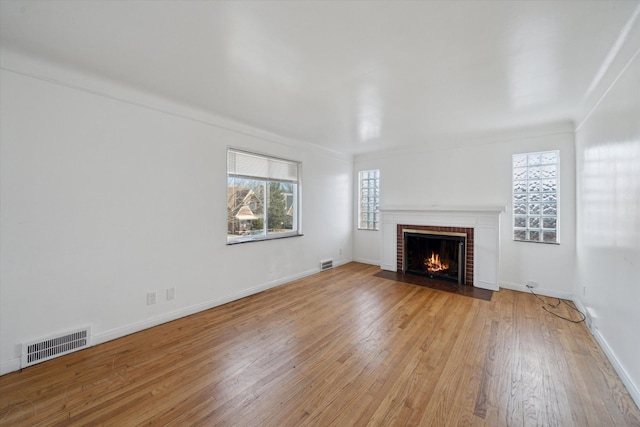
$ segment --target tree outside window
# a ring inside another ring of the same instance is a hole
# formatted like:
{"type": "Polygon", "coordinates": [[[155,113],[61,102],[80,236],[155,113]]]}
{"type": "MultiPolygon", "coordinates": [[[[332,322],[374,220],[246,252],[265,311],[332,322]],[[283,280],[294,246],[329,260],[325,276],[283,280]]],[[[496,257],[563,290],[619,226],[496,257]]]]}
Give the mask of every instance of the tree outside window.
{"type": "Polygon", "coordinates": [[[300,235],[298,200],[299,183],[298,178],[299,163],[229,149],[228,154],[227,197],[227,242],[231,244],[249,241],[300,235]]]}

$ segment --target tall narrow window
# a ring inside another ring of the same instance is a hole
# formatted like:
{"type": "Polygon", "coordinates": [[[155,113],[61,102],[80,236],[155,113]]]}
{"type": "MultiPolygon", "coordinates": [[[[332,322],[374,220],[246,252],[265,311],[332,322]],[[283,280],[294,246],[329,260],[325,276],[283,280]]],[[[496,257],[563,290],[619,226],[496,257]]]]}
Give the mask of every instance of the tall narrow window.
{"type": "Polygon", "coordinates": [[[300,163],[237,150],[229,149],[227,153],[227,240],[228,244],[293,236],[301,234],[300,225],[299,193],[300,189],[300,163]]]}
{"type": "Polygon", "coordinates": [[[358,225],[358,229],[379,230],[379,214],[378,210],[379,206],[379,170],[359,171],[359,208],[358,212],[359,218],[358,225]]]}
{"type": "Polygon", "coordinates": [[[513,155],[512,161],[513,181],[513,239],[519,241],[550,243],[559,243],[558,222],[559,190],[559,151],[548,151],[547,152],[531,153],[513,155]]]}

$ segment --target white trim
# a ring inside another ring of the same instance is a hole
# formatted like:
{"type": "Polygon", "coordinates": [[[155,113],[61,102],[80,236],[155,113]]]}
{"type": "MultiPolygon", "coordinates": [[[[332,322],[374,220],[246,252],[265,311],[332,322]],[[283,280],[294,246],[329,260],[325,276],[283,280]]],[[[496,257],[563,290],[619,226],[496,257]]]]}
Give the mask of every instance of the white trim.
{"type": "MultiPolygon", "coordinates": [[[[145,329],[221,305],[283,284],[319,273],[321,269],[315,268],[288,277],[263,284],[235,294],[200,304],[192,306],[125,327],[112,330],[92,336],[92,346],[125,336],[145,329]]],[[[595,329],[590,331],[614,368],[636,405],[640,408],[640,392],[618,360],[615,354],[599,331],[595,329]]],[[[567,292],[550,290],[542,288],[537,288],[533,291],[540,295],[566,299],[571,299],[579,310],[584,313],[585,308],[579,299],[573,297],[567,292]]],[[[20,370],[20,357],[0,362],[0,376],[20,370]]],[[[506,282],[500,282],[501,287],[516,291],[529,292],[525,286],[506,282]]],[[[352,261],[376,265],[379,261],[357,258],[352,261]]],[[[349,259],[341,262],[336,262],[335,267],[351,262],[349,259]]]]}
{"type": "Polygon", "coordinates": [[[379,266],[380,264],[380,259],[360,258],[354,258],[354,262],[362,263],[371,265],[375,265],[379,266]]]}
{"type": "Polygon", "coordinates": [[[473,206],[457,205],[386,205],[384,206],[380,206],[380,211],[401,211],[416,212],[427,211],[450,212],[489,212],[500,213],[506,210],[506,206],[496,205],[475,205],[473,206]]]}
{"type": "Polygon", "coordinates": [[[593,106],[586,114],[584,117],[576,127],[575,132],[576,134],[580,131],[583,126],[590,118],[593,113],[599,106],[604,100],[625,72],[631,65],[634,61],[640,54],[640,49],[638,49],[631,58],[624,66],[623,68],[614,79],[611,83],[606,89],[604,93],[600,96],[593,106]]]}
{"type": "Polygon", "coordinates": [[[462,149],[470,147],[485,146],[522,141],[533,138],[551,137],[557,135],[574,135],[575,126],[572,120],[563,120],[542,125],[523,127],[513,130],[463,133],[432,135],[425,141],[418,145],[400,145],[393,148],[355,154],[355,161],[387,159],[390,155],[403,155],[408,156],[419,153],[450,151],[454,149],[462,149]]]}
{"type": "MultiPolygon", "coordinates": [[[[334,258],[334,262],[333,264],[334,268],[350,263],[353,260],[340,260],[336,261],[334,258]]],[[[319,268],[317,272],[321,272],[319,268]]],[[[317,273],[313,273],[311,274],[315,274],[317,273]]]]}
{"type": "MultiPolygon", "coordinates": [[[[284,284],[310,276],[321,272],[319,267],[259,285],[243,291],[191,306],[118,328],[113,329],[97,334],[91,336],[91,346],[98,345],[134,333],[175,320],[222,305],[284,284]]],[[[0,363],[0,376],[21,369],[20,362],[20,358],[15,358],[0,363]]],[[[334,268],[347,263],[351,261],[334,262],[334,268]]]]}
{"type": "MultiPolygon", "coordinates": [[[[566,300],[572,300],[573,296],[572,292],[565,291],[561,291],[552,289],[542,288],[537,287],[532,289],[535,294],[554,298],[558,298],[566,300]]],[[[514,283],[506,282],[500,282],[500,287],[502,288],[521,292],[530,293],[530,290],[523,284],[514,283]]]]}
{"type": "Polygon", "coordinates": [[[634,10],[625,24],[620,31],[617,37],[595,75],[585,94],[580,119],[575,127],[575,133],[578,133],[595,111],[605,99],[623,75],[640,54],[640,48],[636,48],[638,38],[640,34],[640,25],[636,25],[640,12],[640,3],[634,10]],[[625,63],[625,58],[628,58],[625,63]]]}
{"type": "Polygon", "coordinates": [[[602,349],[622,381],[636,405],[640,408],[640,389],[635,385],[626,371],[620,363],[614,352],[609,345],[606,340],[599,331],[600,330],[595,329],[592,334],[602,349]]]}
{"type": "Polygon", "coordinates": [[[13,372],[20,370],[21,366],[21,358],[13,358],[15,359],[11,359],[4,361],[0,362],[0,376],[8,373],[13,372]]]}
{"type": "Polygon", "coordinates": [[[380,267],[384,270],[397,272],[397,228],[398,224],[412,225],[457,227],[474,229],[474,259],[473,286],[496,291],[499,290],[500,215],[505,210],[505,206],[434,206],[384,206],[380,208],[381,218],[381,260],[380,267]]]}
{"type": "Polygon", "coordinates": [[[262,284],[233,294],[228,295],[209,301],[184,308],[119,328],[113,329],[93,336],[93,345],[97,345],[112,340],[159,325],[231,302],[260,292],[265,290],[279,286],[320,272],[320,267],[262,284]]]}
{"type": "MultiPolygon", "coordinates": [[[[638,408],[640,408],[640,389],[633,381],[619,361],[615,353],[606,340],[596,327],[592,329],[588,328],[594,338],[597,342],[623,383],[638,408]]],[[[584,313],[586,310],[585,306],[582,304],[579,298],[573,298],[573,302],[580,311],[584,313]]]]}
{"type": "Polygon", "coordinates": [[[629,34],[634,26],[636,20],[640,14],[640,3],[635,9],[631,16],[619,33],[614,43],[611,47],[588,88],[584,97],[586,100],[599,85],[601,81],[606,74],[618,55],[624,44],[630,39],[629,34]]]}
{"type": "Polygon", "coordinates": [[[107,78],[98,74],[91,74],[84,72],[37,57],[3,47],[0,50],[2,58],[0,69],[9,72],[50,83],[59,86],[147,109],[222,129],[235,132],[259,139],[286,146],[297,148],[303,147],[315,152],[321,152],[332,157],[344,160],[353,160],[353,155],[345,153],[307,141],[293,139],[257,128],[241,122],[214,114],[208,111],[182,104],[177,101],[158,96],[107,78]]]}

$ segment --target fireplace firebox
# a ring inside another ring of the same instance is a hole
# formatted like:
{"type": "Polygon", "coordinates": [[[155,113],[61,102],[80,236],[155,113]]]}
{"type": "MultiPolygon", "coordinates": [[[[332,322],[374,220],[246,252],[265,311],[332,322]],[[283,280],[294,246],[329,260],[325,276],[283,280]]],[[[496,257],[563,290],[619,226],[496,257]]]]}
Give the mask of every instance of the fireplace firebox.
{"type": "Polygon", "coordinates": [[[403,264],[403,272],[456,283],[460,285],[465,283],[466,237],[465,233],[412,230],[404,229],[403,234],[404,249],[403,264]]]}

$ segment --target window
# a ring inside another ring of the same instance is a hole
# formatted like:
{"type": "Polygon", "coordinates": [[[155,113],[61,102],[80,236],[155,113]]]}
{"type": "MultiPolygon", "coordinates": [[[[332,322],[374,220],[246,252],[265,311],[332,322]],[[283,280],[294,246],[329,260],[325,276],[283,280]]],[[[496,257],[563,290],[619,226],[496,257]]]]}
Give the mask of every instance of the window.
{"type": "Polygon", "coordinates": [[[559,200],[558,196],[559,162],[559,151],[549,151],[547,152],[520,154],[513,155],[512,161],[513,181],[513,239],[517,241],[523,241],[549,243],[559,243],[558,226],[558,206],[559,200]]]}
{"type": "Polygon", "coordinates": [[[299,201],[300,183],[300,163],[241,151],[228,148],[227,155],[227,244],[294,236],[301,234],[299,201]]]}
{"type": "Polygon", "coordinates": [[[359,203],[358,216],[359,214],[358,229],[379,230],[379,214],[378,210],[379,204],[379,170],[359,171],[359,193],[358,197],[359,203]]]}

